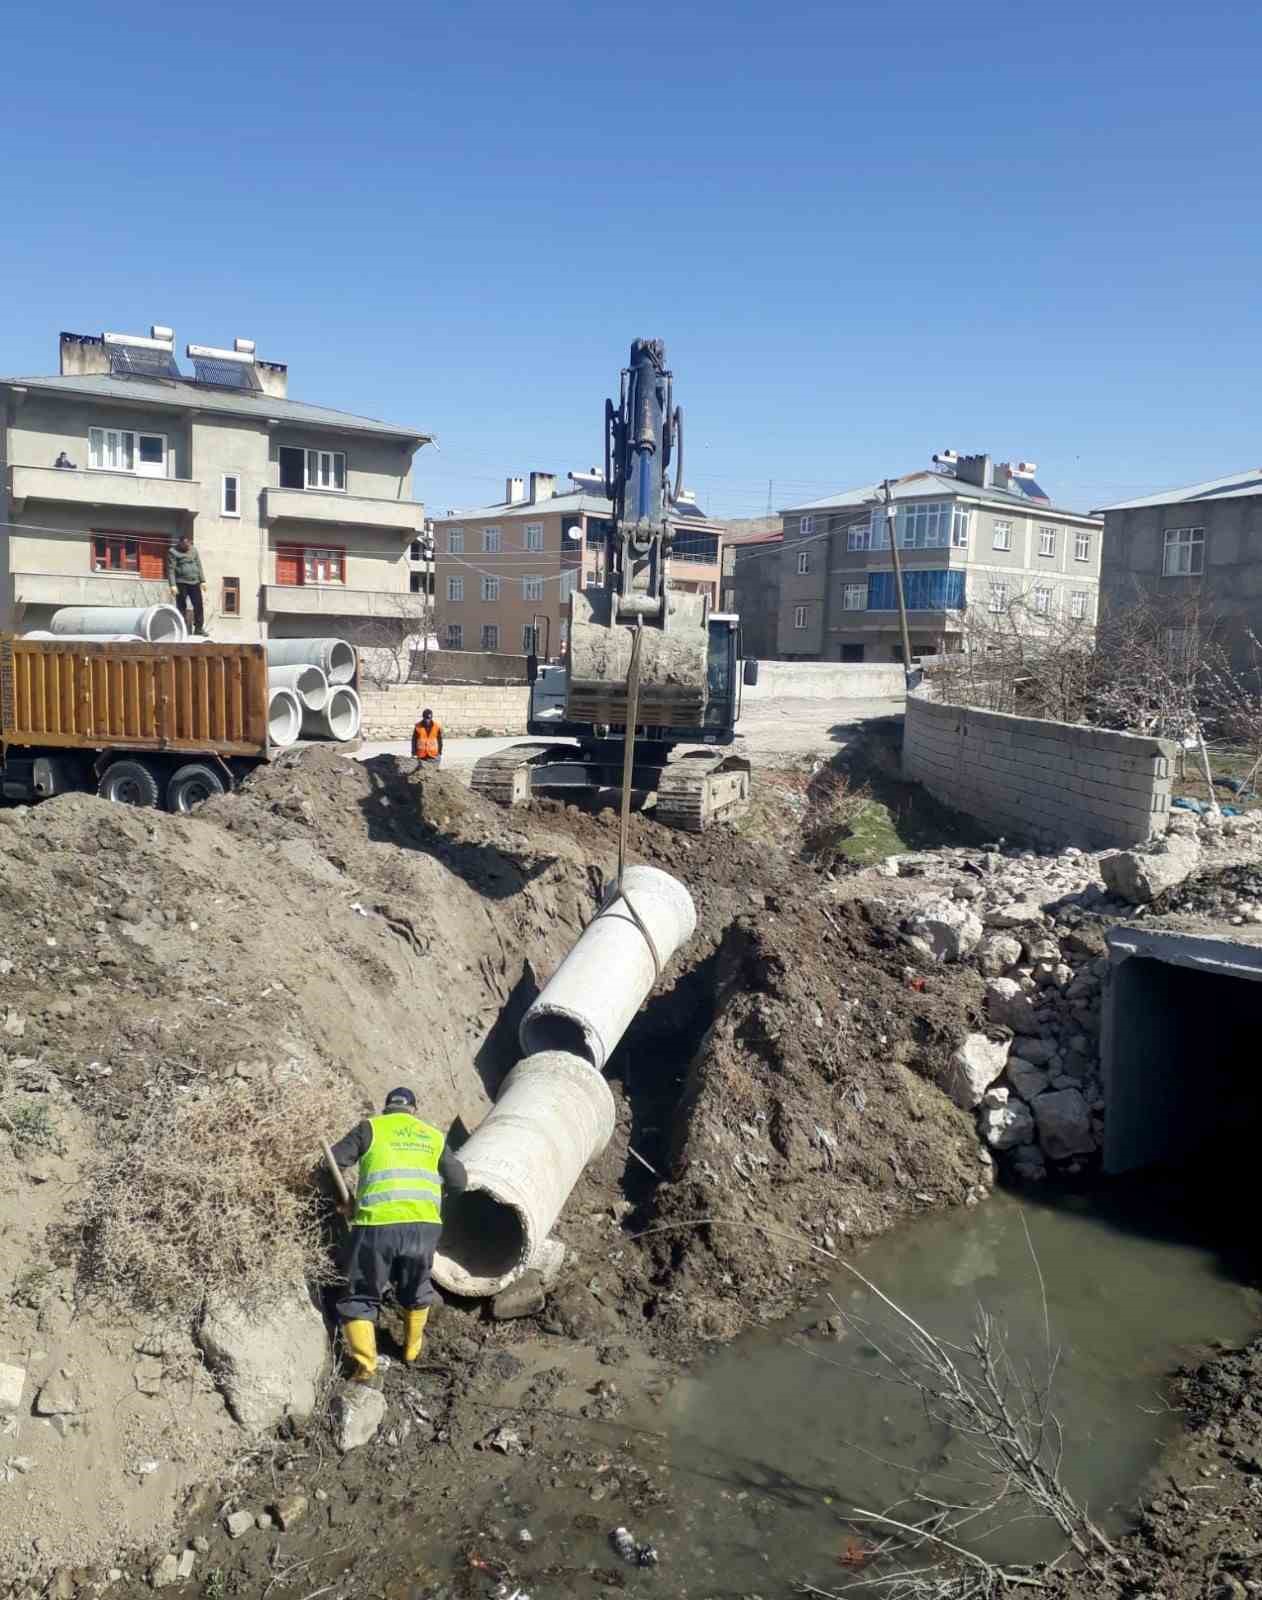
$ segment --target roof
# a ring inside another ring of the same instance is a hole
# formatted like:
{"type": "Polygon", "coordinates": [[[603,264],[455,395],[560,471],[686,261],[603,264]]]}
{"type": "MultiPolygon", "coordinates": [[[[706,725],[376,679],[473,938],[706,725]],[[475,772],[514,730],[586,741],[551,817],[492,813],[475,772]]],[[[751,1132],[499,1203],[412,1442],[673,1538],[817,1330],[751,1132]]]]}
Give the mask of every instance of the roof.
{"type": "Polygon", "coordinates": [[[783,542],[784,534],[782,524],[771,528],[745,529],[733,532],[730,528],[725,536],[725,543],[730,546],[740,547],[783,542]]]}
{"type": "MultiPolygon", "coordinates": [[[[612,503],[604,497],[577,492],[554,496],[541,501],[501,502],[486,506],[449,510],[444,517],[434,518],[436,522],[470,522],[483,521],[493,523],[522,518],[535,518],[555,514],[585,514],[606,518],[612,515],[612,503]]],[[[681,502],[672,508],[669,519],[677,524],[695,523],[699,530],[722,533],[722,524],[713,523],[694,502],[681,502]]]]}
{"type": "Polygon", "coordinates": [[[334,429],[430,442],[433,437],[422,430],[292,400],[274,397],[260,392],[224,391],[187,381],[159,381],[117,377],[101,374],[2,378],[0,384],[104,400],[124,400],[165,408],[193,409],[255,419],[271,419],[334,429]]]}
{"type": "Polygon", "coordinates": [[[1120,502],[1099,508],[1103,512],[1145,508],[1177,503],[1216,499],[1239,498],[1262,494],[1262,468],[1244,470],[1225,477],[1167,490],[1148,496],[1120,502]]]}
{"type": "MultiPolygon", "coordinates": [[[[1053,506],[1049,501],[1033,499],[1027,494],[993,486],[984,488],[943,473],[922,470],[891,480],[892,497],[895,501],[923,498],[928,495],[957,497],[1005,507],[1015,507],[1039,513],[1086,519],[1091,514],[1053,506]]],[[[863,510],[882,499],[882,483],[877,482],[840,492],[819,500],[785,508],[781,515],[827,511],[863,510]]]]}

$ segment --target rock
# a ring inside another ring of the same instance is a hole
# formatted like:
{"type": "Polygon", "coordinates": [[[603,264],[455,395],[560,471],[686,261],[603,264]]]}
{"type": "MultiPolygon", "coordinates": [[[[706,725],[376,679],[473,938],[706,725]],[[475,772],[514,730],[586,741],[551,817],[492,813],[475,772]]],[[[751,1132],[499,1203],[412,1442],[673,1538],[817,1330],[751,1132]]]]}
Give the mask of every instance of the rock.
{"type": "Polygon", "coordinates": [[[996,908],[987,913],[985,921],[987,927],[997,929],[1007,929],[1018,928],[1032,924],[1042,924],[1043,914],[1041,907],[1032,901],[1016,901],[996,908]]]}
{"type": "Polygon", "coordinates": [[[1006,1106],[983,1110],[979,1118],[979,1126],[982,1136],[993,1149],[1004,1150],[1032,1142],[1034,1135],[1034,1120],[1028,1107],[1022,1101],[1010,1101],[1006,1106]]]}
{"type": "Polygon", "coordinates": [[[987,1090],[982,1100],[982,1108],[989,1109],[1006,1106],[1009,1102],[1010,1092],[1008,1088],[1003,1086],[995,1086],[987,1090]]]}
{"type": "Polygon", "coordinates": [[[1048,1073],[1019,1056],[1010,1055],[1007,1065],[1007,1078],[1014,1092],[1023,1100],[1029,1102],[1045,1092],[1049,1088],[1050,1080],[1048,1073]]]}
{"type": "Polygon", "coordinates": [[[11,1037],[20,1038],[25,1034],[26,1026],[26,1020],[24,1016],[11,1010],[7,1013],[3,1026],[4,1034],[11,1037]]]}
{"type": "Polygon", "coordinates": [[[1009,978],[991,979],[986,988],[986,1002],[989,1015],[995,1023],[1012,1028],[1013,1033],[1038,1036],[1040,1031],[1033,1003],[1016,980],[1009,978]]]}
{"type": "Polygon", "coordinates": [[[1022,1180],[1030,1182],[1042,1181],[1047,1175],[1047,1168],[1041,1152],[1035,1144],[1019,1146],[1012,1157],[1012,1174],[1022,1180]]]}
{"type": "Polygon", "coordinates": [[[1051,1041],[1041,1037],[1026,1036],[1013,1046],[1013,1053],[1034,1066],[1043,1066],[1052,1060],[1056,1053],[1055,1045],[1051,1041]]]}
{"type": "Polygon", "coordinates": [[[256,1527],[261,1531],[269,1531],[275,1526],[273,1518],[270,1512],[265,1510],[257,1513],[255,1519],[256,1527]]]}
{"type": "Polygon", "coordinates": [[[984,1034],[976,1033],[967,1036],[961,1046],[951,1055],[945,1089],[956,1105],[965,1110],[975,1109],[988,1088],[1002,1075],[1008,1056],[1009,1044],[994,1042],[984,1034]]]}
{"type": "Polygon", "coordinates": [[[1053,1161],[1093,1152],[1098,1147],[1091,1126],[1091,1113],[1088,1103],[1077,1087],[1050,1090],[1036,1099],[1032,1108],[1038,1131],[1039,1141],[1045,1155],[1053,1161]]]}
{"type": "Polygon", "coordinates": [[[167,1553],[149,1570],[148,1579],[151,1588],[156,1589],[164,1588],[180,1581],[179,1562],[175,1554],[167,1553]]]}
{"type": "Polygon", "coordinates": [[[1199,846],[1193,838],[1170,834],[1156,846],[1148,846],[1104,856],[1100,859],[1100,869],[1106,884],[1113,893],[1132,903],[1139,904],[1148,902],[1167,890],[1183,882],[1197,869],[1200,853],[1199,846]]]}
{"type": "Polygon", "coordinates": [[[386,1416],[387,1406],[384,1394],[362,1384],[348,1385],[336,1395],[331,1407],[335,1444],[343,1454],[367,1444],[377,1433],[386,1416]]]}
{"type": "Polygon", "coordinates": [[[545,1293],[551,1289],[559,1278],[567,1256],[567,1249],[562,1241],[554,1237],[548,1237],[538,1246],[530,1266],[538,1274],[545,1293]]]}
{"type": "Polygon", "coordinates": [[[538,1270],[530,1269],[496,1295],[492,1303],[492,1315],[495,1320],[509,1320],[534,1315],[543,1310],[546,1304],[546,1297],[538,1270]]]}
{"type": "Polygon", "coordinates": [[[27,1374],[24,1368],[0,1363],[0,1411],[17,1411],[20,1407],[27,1374]]]}
{"type": "Polygon", "coordinates": [[[282,1531],[289,1531],[306,1513],[309,1503],[306,1494],[299,1491],[294,1491],[277,1501],[271,1509],[272,1515],[282,1531]]]}
{"type": "Polygon", "coordinates": [[[318,1390],[328,1365],[329,1349],[324,1323],[303,1290],[295,1290],[268,1306],[245,1306],[219,1297],[210,1304],[196,1336],[235,1419],[251,1431],[266,1432],[288,1417],[304,1421],[315,1410],[318,1390]]]}
{"type": "Polygon", "coordinates": [[[908,933],[927,942],[935,962],[957,961],[970,954],[979,945],[983,931],[981,921],[967,906],[947,899],[940,899],[932,902],[913,915],[908,922],[908,933]]]}
{"type": "Polygon", "coordinates": [[[196,1563],[196,1549],[188,1546],[180,1555],[177,1570],[179,1579],[184,1582],[192,1576],[196,1563]]]}
{"type": "Polygon", "coordinates": [[[1021,942],[1011,935],[1001,932],[993,932],[984,936],[975,954],[975,964],[984,977],[1000,977],[1020,961],[1022,954],[1021,942]]]}
{"type": "Polygon", "coordinates": [[[525,1446],[516,1430],[503,1425],[494,1429],[477,1442],[475,1448],[482,1450],[492,1450],[505,1455],[525,1455],[525,1446]]]}
{"type": "Polygon", "coordinates": [[[230,1537],[236,1540],[255,1528],[255,1518],[253,1513],[243,1510],[239,1510],[228,1515],[225,1519],[224,1525],[230,1537]]]}
{"type": "Polygon", "coordinates": [[[37,1415],[48,1417],[60,1415],[76,1415],[82,1408],[79,1386],[69,1369],[63,1368],[42,1386],[36,1398],[34,1410],[37,1415]]]}
{"type": "Polygon", "coordinates": [[[194,1538],[192,1542],[192,1548],[194,1552],[201,1554],[205,1554],[209,1552],[210,1548],[210,1542],[205,1536],[199,1535],[194,1538]]]}

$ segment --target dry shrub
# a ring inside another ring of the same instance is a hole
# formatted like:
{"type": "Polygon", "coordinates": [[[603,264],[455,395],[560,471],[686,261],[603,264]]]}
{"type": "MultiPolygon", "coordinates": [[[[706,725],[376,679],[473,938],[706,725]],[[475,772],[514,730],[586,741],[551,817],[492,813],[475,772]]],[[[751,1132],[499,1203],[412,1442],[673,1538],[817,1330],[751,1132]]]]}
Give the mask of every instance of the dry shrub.
{"type": "Polygon", "coordinates": [[[802,829],[804,851],[808,859],[827,862],[836,858],[843,842],[851,836],[857,822],[873,797],[865,784],[853,784],[846,773],[826,766],[811,780],[808,793],[809,807],[802,829]]]}
{"type": "Polygon", "coordinates": [[[171,1086],[148,1102],[134,1124],[125,1125],[87,1174],[77,1223],[79,1275],[85,1289],[131,1306],[196,1316],[208,1295],[227,1290],[237,1301],[263,1297],[301,1281],[320,1282],[333,1277],[322,1221],[325,1209],[313,1184],[322,1129],[339,1138],[362,1113],[350,1088],[327,1081],[315,1084],[297,1077],[263,1084],[238,1080],[192,1092],[171,1086]]]}

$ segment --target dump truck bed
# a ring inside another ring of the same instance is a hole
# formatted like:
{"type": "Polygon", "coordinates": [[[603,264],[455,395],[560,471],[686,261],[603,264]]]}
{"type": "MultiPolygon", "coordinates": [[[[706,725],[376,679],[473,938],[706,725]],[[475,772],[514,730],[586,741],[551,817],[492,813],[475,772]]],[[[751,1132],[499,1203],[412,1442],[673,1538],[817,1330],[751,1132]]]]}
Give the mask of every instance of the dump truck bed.
{"type": "Polygon", "coordinates": [[[0,742],[5,748],[32,747],[216,753],[221,756],[268,756],[268,677],[264,646],[245,644],[165,644],[37,640],[5,635],[0,636],[0,742]]]}

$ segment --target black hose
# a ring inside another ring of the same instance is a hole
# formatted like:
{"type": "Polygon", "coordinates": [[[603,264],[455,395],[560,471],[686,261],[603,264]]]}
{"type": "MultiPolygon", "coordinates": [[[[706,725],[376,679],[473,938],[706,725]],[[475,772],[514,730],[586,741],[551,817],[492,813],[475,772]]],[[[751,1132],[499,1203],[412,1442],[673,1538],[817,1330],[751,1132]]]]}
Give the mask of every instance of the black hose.
{"type": "Polygon", "coordinates": [[[674,502],[678,503],[683,489],[683,415],[681,406],[676,406],[674,413],[673,429],[674,433],[675,473],[674,502]]]}

